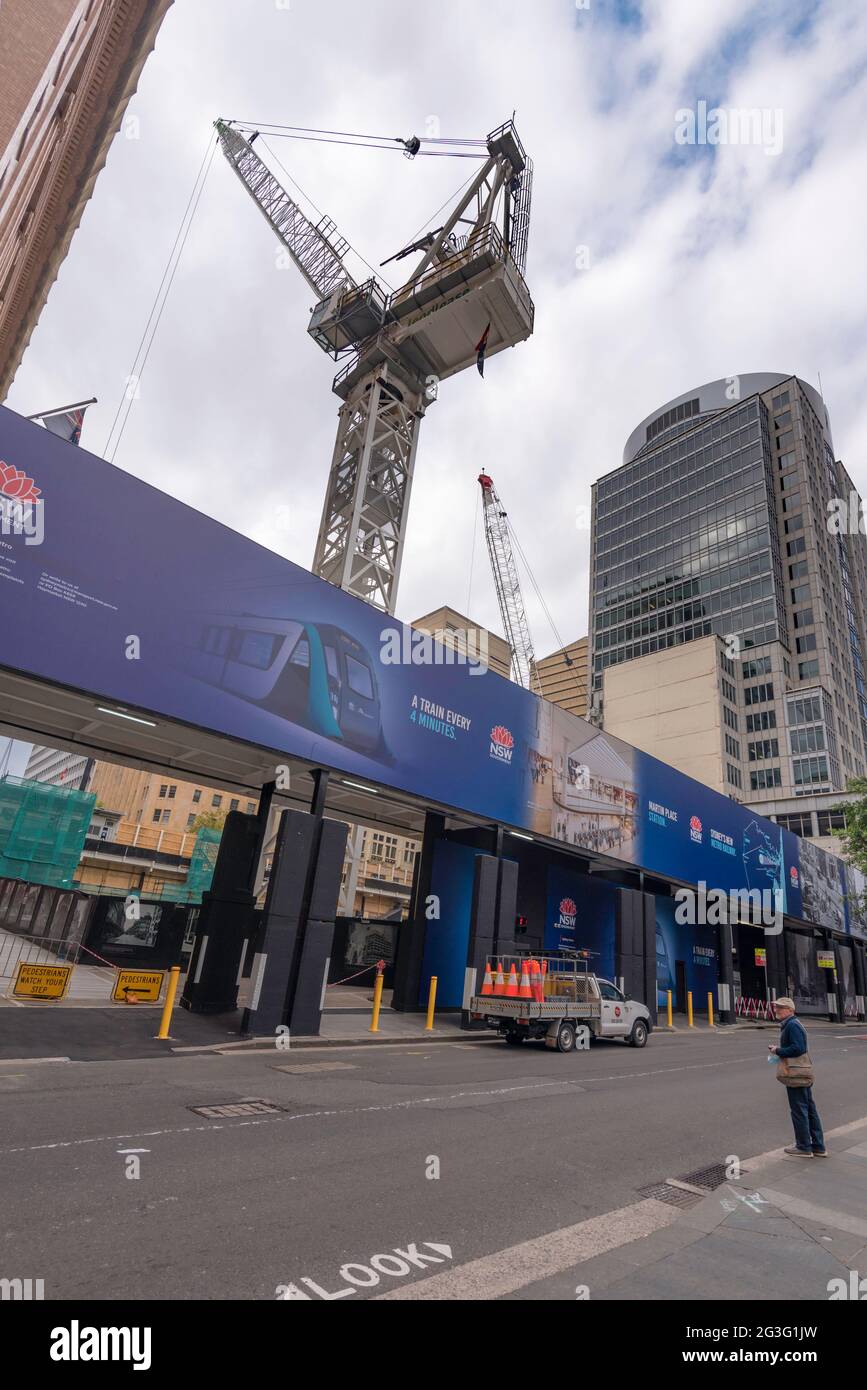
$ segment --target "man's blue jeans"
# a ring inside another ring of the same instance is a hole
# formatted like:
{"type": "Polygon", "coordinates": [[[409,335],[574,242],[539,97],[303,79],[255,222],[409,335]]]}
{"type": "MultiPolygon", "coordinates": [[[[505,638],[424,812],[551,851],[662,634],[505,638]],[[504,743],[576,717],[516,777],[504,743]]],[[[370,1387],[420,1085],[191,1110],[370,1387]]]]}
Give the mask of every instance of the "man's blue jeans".
{"type": "Polygon", "coordinates": [[[825,1146],[822,1127],[812,1095],[812,1087],[786,1087],[795,1137],[796,1146],[800,1149],[808,1151],[823,1150],[825,1146]]]}

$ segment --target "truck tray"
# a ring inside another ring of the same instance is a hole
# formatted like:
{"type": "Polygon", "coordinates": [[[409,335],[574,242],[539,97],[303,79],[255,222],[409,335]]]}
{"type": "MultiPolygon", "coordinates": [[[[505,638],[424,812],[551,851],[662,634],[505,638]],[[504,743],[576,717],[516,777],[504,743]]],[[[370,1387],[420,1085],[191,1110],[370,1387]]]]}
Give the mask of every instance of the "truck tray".
{"type": "Polygon", "coordinates": [[[472,996],[470,1003],[470,1012],[483,1014],[487,1016],[510,1019],[526,1018],[533,1019],[556,1019],[561,1017],[594,1019],[600,1017],[600,1002],[598,998],[574,998],[564,994],[548,996],[543,1001],[492,996],[472,996]]]}

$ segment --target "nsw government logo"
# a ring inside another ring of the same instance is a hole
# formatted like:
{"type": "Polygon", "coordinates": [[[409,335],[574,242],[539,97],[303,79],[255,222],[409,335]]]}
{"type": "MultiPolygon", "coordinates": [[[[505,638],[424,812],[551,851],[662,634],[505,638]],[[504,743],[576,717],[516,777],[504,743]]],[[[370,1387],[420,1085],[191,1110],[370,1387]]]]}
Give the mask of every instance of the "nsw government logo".
{"type": "Polygon", "coordinates": [[[795,865],[791,865],[789,870],[790,874],[790,881],[793,888],[797,888],[799,884],[799,876],[797,867],[795,865]]]}
{"type": "Polygon", "coordinates": [[[699,817],[693,815],[690,819],[690,838],[694,843],[702,844],[702,834],[703,830],[702,823],[699,817]]]}
{"type": "Polygon", "coordinates": [[[514,748],[514,738],[510,731],[503,726],[499,725],[492,728],[490,736],[490,746],[489,751],[491,758],[506,764],[511,764],[514,748]]]}
{"type": "Polygon", "coordinates": [[[560,901],[559,908],[559,914],[558,926],[565,928],[575,928],[577,917],[577,906],[574,900],[569,897],[565,897],[560,901]]]}

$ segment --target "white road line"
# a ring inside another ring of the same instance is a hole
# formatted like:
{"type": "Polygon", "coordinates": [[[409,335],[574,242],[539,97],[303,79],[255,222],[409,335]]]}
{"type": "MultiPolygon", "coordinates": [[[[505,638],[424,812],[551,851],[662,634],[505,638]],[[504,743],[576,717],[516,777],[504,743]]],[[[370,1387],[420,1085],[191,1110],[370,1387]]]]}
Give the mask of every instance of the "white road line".
{"type": "Polygon", "coordinates": [[[435,1095],[379,1105],[276,1115],[254,1120],[238,1121],[224,1125],[183,1126],[114,1135],[103,1135],[0,1150],[0,1156],[38,1152],[120,1140],[238,1128],[377,1112],[382,1113],[463,1099],[514,1094],[519,1092],[571,1087],[584,1091],[594,1082],[615,1081],[729,1066],[737,1062],[754,1063],[755,1054],[746,1057],[639,1072],[621,1073],[601,1077],[555,1078],[549,1081],[518,1084],[513,1086],[460,1091],[443,1095],[435,1095]]]}
{"type": "Polygon", "coordinates": [[[653,1199],[645,1200],[549,1233],[379,1295],[376,1300],[488,1300],[498,1298],[566,1270],[589,1259],[635,1241],[669,1225],[677,1219],[678,1210],[653,1199]]]}
{"type": "Polygon", "coordinates": [[[111,1144],[120,1139],[166,1137],[175,1134],[198,1134],[208,1130],[227,1129],[244,1129],[260,1125],[285,1125],[293,1120],[329,1119],[333,1116],[366,1115],[371,1112],[406,1111],[418,1105],[442,1105],[444,1101],[462,1101],[466,1098],[488,1095],[513,1095],[519,1091],[544,1091],[554,1087],[574,1086],[583,1092],[591,1081],[626,1081],[635,1077],[658,1076],[672,1072],[702,1072],[718,1066],[730,1066],[735,1062],[753,1062],[757,1059],[751,1056],[730,1056],[723,1062],[697,1062],[687,1066],[661,1066],[652,1072],[622,1072],[609,1076],[577,1077],[571,1081],[562,1077],[548,1081],[526,1081],[519,1086],[505,1086],[487,1087],[480,1091],[454,1091],[446,1095],[423,1095],[410,1101],[393,1101],[386,1105],[355,1105],[336,1111],[307,1111],[299,1115],[269,1115],[257,1120],[243,1120],[227,1125],[186,1125],[157,1130],[140,1130],[130,1134],[95,1134],[91,1137],[56,1140],[49,1144],[29,1144],[19,1148],[0,1148],[0,1157],[15,1154],[35,1154],[56,1148],[77,1148],[83,1144],[111,1144]]]}

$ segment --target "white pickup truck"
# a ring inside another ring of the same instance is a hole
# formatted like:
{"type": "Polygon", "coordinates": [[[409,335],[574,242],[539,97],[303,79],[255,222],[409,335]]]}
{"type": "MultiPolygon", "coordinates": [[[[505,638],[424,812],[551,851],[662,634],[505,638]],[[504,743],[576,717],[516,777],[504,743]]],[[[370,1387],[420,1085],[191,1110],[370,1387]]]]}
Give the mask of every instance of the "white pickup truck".
{"type": "Polygon", "coordinates": [[[548,958],[550,965],[534,990],[534,997],[508,997],[500,993],[476,995],[470,1001],[471,1018],[486,1022],[501,1033],[508,1044],[519,1045],[527,1038],[544,1039],[546,1046],[564,1052],[588,1046],[591,1038],[622,1038],[634,1047],[644,1047],[652,1028],[650,1012],[645,1005],[628,997],[611,982],[581,969],[577,962],[548,958]]]}

